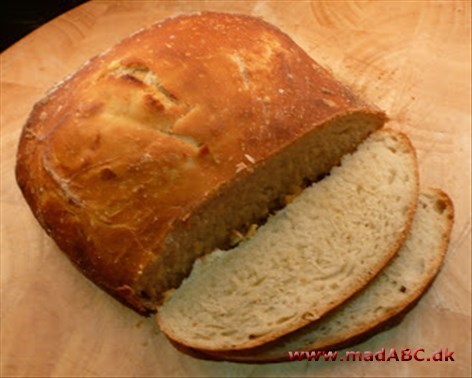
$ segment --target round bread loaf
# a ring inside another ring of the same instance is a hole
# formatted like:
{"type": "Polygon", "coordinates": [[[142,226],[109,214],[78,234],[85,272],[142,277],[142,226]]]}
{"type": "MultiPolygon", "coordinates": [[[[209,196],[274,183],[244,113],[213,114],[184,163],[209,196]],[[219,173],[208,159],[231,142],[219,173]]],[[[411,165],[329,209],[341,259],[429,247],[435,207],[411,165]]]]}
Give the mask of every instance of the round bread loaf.
{"type": "Polygon", "coordinates": [[[166,291],[177,286],[188,274],[196,258],[214,249],[227,247],[233,230],[242,230],[267,215],[268,210],[307,179],[313,180],[326,173],[372,132],[384,125],[385,115],[377,109],[367,105],[316,63],[285,34],[260,19],[244,16],[208,12],[168,19],[133,35],[92,60],[49,92],[45,98],[36,104],[24,128],[19,145],[16,170],[17,181],[29,205],[40,224],[84,274],[116,297],[140,312],[154,311],[166,291]]]}

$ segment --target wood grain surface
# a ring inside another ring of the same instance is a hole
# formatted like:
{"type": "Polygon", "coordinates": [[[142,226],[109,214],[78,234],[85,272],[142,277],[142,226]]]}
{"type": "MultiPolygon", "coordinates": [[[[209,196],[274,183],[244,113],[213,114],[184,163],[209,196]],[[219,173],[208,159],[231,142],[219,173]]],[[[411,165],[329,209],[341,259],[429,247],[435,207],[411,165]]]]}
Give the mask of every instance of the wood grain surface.
{"type": "Polygon", "coordinates": [[[471,28],[471,6],[469,1],[392,1],[324,2],[206,1],[179,2],[167,1],[91,1],[61,16],[37,30],[4,52],[1,59],[1,376],[14,376],[278,376],[471,376],[471,28]],[[448,254],[442,271],[428,293],[399,326],[382,333],[350,350],[376,351],[382,348],[423,348],[429,354],[446,347],[454,353],[455,362],[300,362],[260,365],[200,361],[176,351],[159,331],[152,318],[143,318],[119,304],[79,274],[40,228],[23,199],[14,179],[15,156],[20,131],[34,103],[40,99],[46,90],[86,61],[131,33],[166,17],[201,10],[213,10],[245,13],[259,16],[281,28],[323,65],[330,68],[336,76],[385,110],[391,118],[390,127],[407,132],[417,150],[422,185],[440,187],[448,192],[455,204],[456,218],[448,254]]]}

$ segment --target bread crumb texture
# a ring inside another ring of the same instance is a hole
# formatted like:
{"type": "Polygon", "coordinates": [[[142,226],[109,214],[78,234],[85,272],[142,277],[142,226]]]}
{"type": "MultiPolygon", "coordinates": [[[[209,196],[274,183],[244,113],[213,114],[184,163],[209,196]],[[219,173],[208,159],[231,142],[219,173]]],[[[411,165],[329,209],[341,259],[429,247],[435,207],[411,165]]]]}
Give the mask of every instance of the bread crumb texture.
{"type": "Polygon", "coordinates": [[[418,181],[415,154],[408,140],[403,135],[388,131],[378,131],[368,138],[355,153],[344,157],[341,166],[333,168],[329,176],[308,188],[258,230],[252,238],[229,251],[217,251],[197,261],[190,276],[159,310],[158,321],[163,331],[172,339],[187,346],[205,350],[223,350],[242,349],[259,345],[283,335],[319,318],[360,289],[390,260],[406,237],[418,198],[418,181]]]}
{"type": "Polygon", "coordinates": [[[354,344],[380,330],[393,319],[405,312],[421,297],[439,271],[446,252],[453,221],[453,208],[452,203],[445,193],[440,190],[431,188],[422,191],[409,236],[395,258],[361,291],[342,305],[318,320],[289,335],[281,338],[275,343],[246,351],[234,351],[214,356],[228,360],[254,362],[284,361],[288,359],[288,351],[332,350],[354,344]]]}

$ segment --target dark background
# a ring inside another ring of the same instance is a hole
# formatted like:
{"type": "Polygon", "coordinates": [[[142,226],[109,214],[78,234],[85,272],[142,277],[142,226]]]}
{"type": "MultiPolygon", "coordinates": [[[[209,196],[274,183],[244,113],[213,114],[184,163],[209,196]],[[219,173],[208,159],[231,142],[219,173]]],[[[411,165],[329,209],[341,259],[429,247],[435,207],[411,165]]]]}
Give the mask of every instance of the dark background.
{"type": "Polygon", "coordinates": [[[0,15],[1,19],[0,46],[0,51],[4,50],[38,27],[68,10],[86,2],[86,0],[38,0],[34,1],[16,0],[5,0],[1,2],[0,15]]]}

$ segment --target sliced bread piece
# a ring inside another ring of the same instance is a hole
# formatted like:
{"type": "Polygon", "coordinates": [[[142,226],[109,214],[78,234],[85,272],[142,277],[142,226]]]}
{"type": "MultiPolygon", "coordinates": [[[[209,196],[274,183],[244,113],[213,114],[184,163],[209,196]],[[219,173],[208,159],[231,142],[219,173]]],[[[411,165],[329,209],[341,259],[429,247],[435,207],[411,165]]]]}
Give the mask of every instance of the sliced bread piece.
{"type": "Polygon", "coordinates": [[[352,154],[344,157],[340,166],[334,168],[329,176],[306,190],[284,209],[268,220],[252,238],[230,251],[217,251],[196,262],[191,274],[160,308],[157,317],[161,329],[173,341],[197,349],[211,351],[239,350],[254,347],[272,341],[317,319],[346,300],[363,287],[379,272],[401,247],[408,234],[418,199],[418,177],[415,153],[407,137],[397,132],[383,130],[373,134],[352,154]]]}
{"type": "Polygon", "coordinates": [[[222,359],[243,362],[271,362],[289,360],[288,351],[335,350],[355,344],[368,338],[405,315],[408,310],[413,307],[431,284],[438,273],[446,253],[453,221],[453,204],[445,193],[437,189],[426,189],[420,194],[418,207],[409,236],[399,253],[375,279],[363,290],[344,304],[317,321],[271,344],[250,350],[227,352],[223,355],[214,355],[213,359],[222,359]]]}

